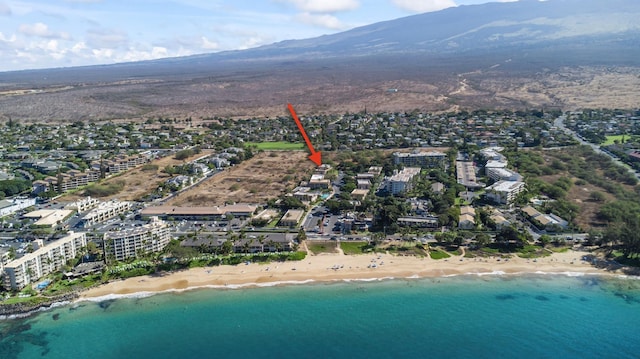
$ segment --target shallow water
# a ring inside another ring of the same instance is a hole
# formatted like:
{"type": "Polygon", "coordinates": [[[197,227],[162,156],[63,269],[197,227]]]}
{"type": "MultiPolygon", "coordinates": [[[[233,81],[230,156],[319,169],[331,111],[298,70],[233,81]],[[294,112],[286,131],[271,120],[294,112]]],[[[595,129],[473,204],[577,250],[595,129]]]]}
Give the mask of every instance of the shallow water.
{"type": "Polygon", "coordinates": [[[413,279],[324,284],[307,284],[282,287],[252,288],[227,290],[209,289],[163,294],[142,298],[126,298],[96,302],[81,302],[47,311],[29,318],[1,322],[0,358],[203,358],[226,357],[278,358],[287,357],[320,358],[377,358],[400,357],[457,358],[633,358],[640,352],[636,330],[640,321],[640,282],[636,279],[612,279],[539,275],[535,276],[472,276],[426,279],[413,279]]]}

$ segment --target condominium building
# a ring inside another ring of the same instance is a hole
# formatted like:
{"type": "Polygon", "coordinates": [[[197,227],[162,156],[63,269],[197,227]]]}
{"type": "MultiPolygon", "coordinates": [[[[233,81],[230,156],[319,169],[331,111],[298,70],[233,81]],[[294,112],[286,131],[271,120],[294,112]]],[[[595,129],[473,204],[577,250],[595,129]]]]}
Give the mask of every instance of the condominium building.
{"type": "Polygon", "coordinates": [[[487,167],[485,169],[487,176],[495,181],[505,180],[506,181],[522,181],[522,176],[516,172],[505,168],[487,167]]]}
{"type": "Polygon", "coordinates": [[[133,156],[120,155],[113,159],[106,161],[104,165],[109,173],[113,174],[130,169],[142,164],[149,162],[149,158],[143,155],[131,155],[133,156]]]}
{"type": "Polygon", "coordinates": [[[83,172],[76,170],[71,170],[56,177],[51,176],[47,177],[43,180],[33,181],[33,192],[37,194],[51,190],[62,192],[64,192],[85,186],[100,179],[100,170],[88,169],[83,172]]]}
{"type": "Polygon", "coordinates": [[[414,177],[420,173],[421,169],[413,167],[407,167],[400,172],[395,174],[387,179],[386,186],[386,190],[393,195],[399,194],[407,191],[411,189],[413,185],[413,181],[414,177]]]}
{"type": "Polygon", "coordinates": [[[80,199],[75,202],[75,207],[78,212],[83,212],[87,211],[96,207],[100,204],[99,200],[89,196],[82,199],[80,199]]]}
{"type": "Polygon", "coordinates": [[[499,181],[486,188],[486,195],[487,199],[499,204],[508,204],[512,203],[515,199],[517,195],[525,190],[525,186],[524,182],[518,181],[499,181]]]}
{"type": "Polygon", "coordinates": [[[424,168],[431,168],[444,167],[446,163],[446,154],[437,151],[421,152],[415,151],[410,153],[403,153],[397,152],[393,153],[394,164],[402,164],[406,166],[418,166],[424,168]]]}
{"type": "Polygon", "coordinates": [[[170,238],[169,226],[163,221],[155,217],[151,217],[150,223],[135,228],[112,232],[106,232],[104,235],[104,250],[107,258],[119,261],[137,257],[143,253],[152,253],[162,251],[169,242],[170,238]]]}
{"type": "Polygon", "coordinates": [[[477,182],[477,179],[473,162],[463,161],[456,161],[456,169],[457,183],[458,183],[468,188],[476,188],[483,187],[483,185],[477,182]]]}
{"type": "Polygon", "coordinates": [[[4,266],[4,283],[5,287],[17,290],[21,289],[33,282],[63,267],[68,260],[74,258],[82,247],[86,247],[87,242],[85,233],[70,233],[69,235],[34,251],[10,262],[4,266]]]}
{"type": "Polygon", "coordinates": [[[132,206],[131,202],[123,201],[111,200],[111,201],[99,203],[97,207],[85,215],[82,219],[82,223],[84,227],[88,227],[98,223],[102,222],[119,215],[128,212],[132,206]]]}

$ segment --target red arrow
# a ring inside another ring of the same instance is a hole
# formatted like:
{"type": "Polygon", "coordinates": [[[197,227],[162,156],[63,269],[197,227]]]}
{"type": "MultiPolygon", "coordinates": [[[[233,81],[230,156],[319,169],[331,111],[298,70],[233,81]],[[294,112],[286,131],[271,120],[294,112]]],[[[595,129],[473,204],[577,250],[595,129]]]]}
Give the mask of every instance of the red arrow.
{"type": "Polygon", "coordinates": [[[322,165],[321,152],[316,152],[313,147],[293,107],[289,102],[288,108],[305,142],[311,153],[311,154],[308,158],[318,166],[322,165]]]}

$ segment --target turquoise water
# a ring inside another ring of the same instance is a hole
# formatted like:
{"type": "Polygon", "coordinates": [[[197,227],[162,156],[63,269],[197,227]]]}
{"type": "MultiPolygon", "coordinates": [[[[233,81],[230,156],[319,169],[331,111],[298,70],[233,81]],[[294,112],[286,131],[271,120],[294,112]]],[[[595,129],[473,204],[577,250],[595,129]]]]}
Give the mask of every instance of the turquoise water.
{"type": "Polygon", "coordinates": [[[628,279],[607,280],[590,277],[572,277],[552,276],[526,277],[484,276],[306,285],[228,290],[206,289],[141,298],[126,298],[101,302],[84,302],[47,311],[26,319],[1,322],[0,358],[292,358],[636,358],[640,356],[640,281],[628,279]]]}

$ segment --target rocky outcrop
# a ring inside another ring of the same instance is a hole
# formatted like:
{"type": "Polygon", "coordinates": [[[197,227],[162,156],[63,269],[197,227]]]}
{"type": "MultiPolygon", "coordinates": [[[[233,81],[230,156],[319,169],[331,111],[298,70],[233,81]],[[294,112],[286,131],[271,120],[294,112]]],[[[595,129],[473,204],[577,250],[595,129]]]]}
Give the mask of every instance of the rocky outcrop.
{"type": "Polygon", "coordinates": [[[43,309],[49,308],[53,305],[57,303],[64,302],[68,302],[78,298],[80,294],[73,292],[75,293],[69,293],[53,297],[46,297],[47,300],[40,303],[34,305],[26,303],[6,304],[0,304],[0,317],[6,317],[16,315],[27,315],[36,311],[43,309]]]}

